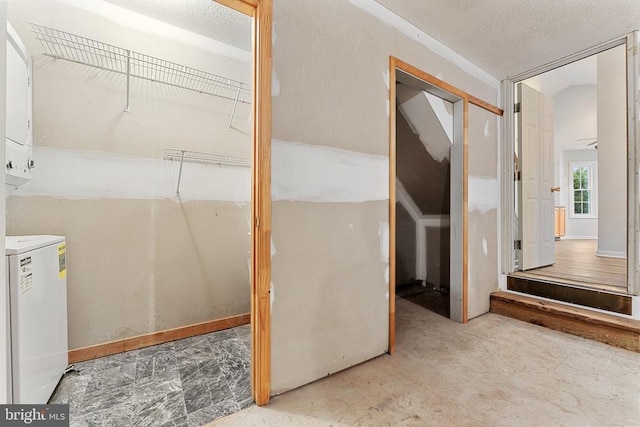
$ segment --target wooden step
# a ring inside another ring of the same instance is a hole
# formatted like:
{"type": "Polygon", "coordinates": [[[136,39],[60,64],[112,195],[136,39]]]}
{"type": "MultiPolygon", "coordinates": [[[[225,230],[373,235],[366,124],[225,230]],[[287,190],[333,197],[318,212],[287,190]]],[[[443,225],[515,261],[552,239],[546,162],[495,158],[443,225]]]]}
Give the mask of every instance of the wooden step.
{"type": "Polygon", "coordinates": [[[575,283],[569,283],[555,279],[532,276],[525,273],[518,272],[512,274],[507,277],[507,289],[509,290],[549,299],[561,302],[566,302],[586,307],[590,307],[622,314],[631,315],[632,305],[632,299],[630,295],[622,294],[619,289],[616,293],[606,289],[600,289],[585,287],[575,283]]]}
{"type": "Polygon", "coordinates": [[[512,293],[499,291],[491,294],[490,301],[490,312],[525,321],[534,324],[601,342],[640,353],[640,321],[557,303],[512,293]]]}

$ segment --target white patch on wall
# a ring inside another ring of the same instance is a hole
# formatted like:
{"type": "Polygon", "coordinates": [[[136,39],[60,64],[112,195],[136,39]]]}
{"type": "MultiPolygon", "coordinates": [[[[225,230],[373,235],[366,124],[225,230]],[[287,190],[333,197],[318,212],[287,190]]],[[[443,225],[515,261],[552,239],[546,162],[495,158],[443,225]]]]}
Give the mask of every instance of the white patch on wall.
{"type": "Polygon", "coordinates": [[[271,309],[273,308],[273,304],[275,300],[275,295],[274,286],[273,282],[270,282],[270,305],[271,309]]]}
{"type": "Polygon", "coordinates": [[[272,70],[272,97],[276,97],[279,95],[280,91],[280,82],[276,74],[275,70],[272,70]]]}
{"type": "Polygon", "coordinates": [[[390,103],[389,99],[386,99],[385,102],[386,112],[386,116],[389,117],[390,117],[390,103]]]}
{"type": "Polygon", "coordinates": [[[498,201],[499,191],[497,179],[492,177],[476,176],[469,176],[468,183],[468,207],[469,211],[479,211],[481,214],[493,209],[497,209],[498,205],[498,201]]]}
{"type": "Polygon", "coordinates": [[[276,26],[276,22],[274,20],[272,23],[272,46],[275,46],[277,38],[277,35],[275,30],[276,26]]]}
{"type": "Polygon", "coordinates": [[[388,174],[389,160],[387,156],[380,156],[321,146],[316,146],[293,142],[287,142],[274,139],[272,145],[272,200],[289,200],[315,202],[361,202],[379,200],[388,200],[388,174]]]}
{"type": "MultiPolygon", "coordinates": [[[[19,188],[14,194],[18,196],[45,196],[72,199],[107,199],[111,198],[126,199],[175,199],[179,172],[179,162],[160,159],[130,156],[99,152],[56,149],[41,147],[34,147],[34,156],[37,166],[32,181],[19,188]]],[[[179,197],[180,201],[201,200],[218,200],[245,204],[250,201],[251,191],[251,168],[210,164],[185,162],[183,166],[179,197]]]]}
{"type": "Polygon", "coordinates": [[[389,223],[380,221],[379,224],[379,229],[378,233],[380,241],[381,255],[382,260],[385,264],[389,262],[389,223]]]}
{"type": "Polygon", "coordinates": [[[488,246],[486,238],[483,238],[482,241],[482,249],[485,256],[488,254],[488,246]]]}
{"type": "Polygon", "coordinates": [[[270,250],[270,254],[272,258],[276,253],[276,248],[273,241],[273,236],[271,236],[270,250]]]}
{"type": "Polygon", "coordinates": [[[484,131],[483,133],[485,138],[486,138],[490,136],[489,123],[490,125],[489,120],[487,120],[484,127],[484,131]]]}
{"type": "Polygon", "coordinates": [[[453,119],[453,105],[452,103],[441,98],[424,91],[423,92],[429,103],[439,120],[451,144],[453,144],[453,132],[454,128],[453,119]]]}
{"type": "Polygon", "coordinates": [[[389,297],[389,293],[388,289],[385,293],[385,297],[388,301],[389,297]]]}
{"type": "Polygon", "coordinates": [[[389,81],[390,76],[389,75],[389,70],[385,70],[383,71],[382,72],[382,77],[385,85],[388,90],[390,88],[389,81]]]}
{"type": "MultiPolygon", "coordinates": [[[[251,195],[251,168],[188,162],[184,162],[180,187],[180,198],[175,197],[179,171],[179,162],[153,158],[147,158],[92,151],[84,151],[34,147],[34,156],[37,166],[33,180],[16,191],[15,196],[44,196],[67,199],[173,199],[178,201],[207,200],[229,201],[241,205],[249,203],[251,195]]],[[[362,202],[388,199],[388,157],[355,152],[346,150],[274,140],[272,147],[272,199],[315,202],[362,202]]]]}
{"type": "Polygon", "coordinates": [[[348,0],[351,4],[368,13],[383,23],[395,29],[406,37],[423,45],[436,54],[450,61],[464,71],[482,81],[496,90],[499,86],[499,81],[488,73],[469,61],[465,58],[447,47],[417,27],[385,7],[374,0],[348,0]]]}
{"type": "Polygon", "coordinates": [[[381,221],[379,224],[379,228],[378,232],[380,243],[380,249],[382,262],[385,264],[384,277],[385,284],[389,284],[390,269],[389,266],[389,223],[381,221]]]}
{"type": "Polygon", "coordinates": [[[348,223],[348,228],[350,229],[354,229],[354,224],[350,223],[349,225],[348,223]]]}

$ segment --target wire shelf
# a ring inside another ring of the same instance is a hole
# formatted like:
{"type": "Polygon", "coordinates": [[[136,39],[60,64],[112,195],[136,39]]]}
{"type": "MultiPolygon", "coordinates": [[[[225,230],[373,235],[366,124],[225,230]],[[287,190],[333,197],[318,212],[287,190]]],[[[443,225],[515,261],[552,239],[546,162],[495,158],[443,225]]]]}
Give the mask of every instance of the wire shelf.
{"type": "Polygon", "coordinates": [[[166,160],[179,161],[180,163],[176,188],[176,196],[180,196],[180,189],[182,178],[184,161],[189,162],[212,164],[246,167],[251,167],[252,163],[251,158],[247,157],[220,154],[181,149],[170,148],[166,148],[164,154],[164,159],[166,160]]]}
{"type": "Polygon", "coordinates": [[[251,103],[251,86],[245,83],[134,51],[52,28],[29,22],[31,29],[44,50],[45,55],[70,61],[134,77],[165,84],[205,94],[212,95],[244,103],[251,103]]]}
{"type": "Polygon", "coordinates": [[[166,148],[164,154],[164,159],[167,160],[183,161],[199,163],[203,163],[224,165],[250,167],[252,162],[250,157],[237,156],[196,151],[173,148],[166,148]]]}

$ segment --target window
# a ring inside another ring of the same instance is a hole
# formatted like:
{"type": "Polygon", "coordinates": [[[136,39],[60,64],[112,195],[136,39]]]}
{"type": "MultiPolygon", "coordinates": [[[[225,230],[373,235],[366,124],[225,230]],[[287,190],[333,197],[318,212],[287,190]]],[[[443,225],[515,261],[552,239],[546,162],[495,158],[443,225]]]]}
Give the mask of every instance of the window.
{"type": "Polygon", "coordinates": [[[597,184],[596,180],[597,162],[577,162],[575,163],[570,163],[570,203],[571,205],[570,216],[574,218],[597,218],[596,210],[597,184]]]}

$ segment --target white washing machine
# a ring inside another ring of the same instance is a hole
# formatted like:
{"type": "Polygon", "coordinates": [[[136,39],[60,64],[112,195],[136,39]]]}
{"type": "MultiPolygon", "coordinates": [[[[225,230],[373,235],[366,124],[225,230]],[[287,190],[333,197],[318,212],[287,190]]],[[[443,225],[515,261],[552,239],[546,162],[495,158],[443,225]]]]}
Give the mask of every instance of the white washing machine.
{"type": "Polygon", "coordinates": [[[11,360],[12,400],[13,404],[46,404],[68,365],[67,298],[66,275],[66,244],[64,236],[39,235],[35,236],[6,236],[7,282],[9,286],[10,304],[11,360]]]}

